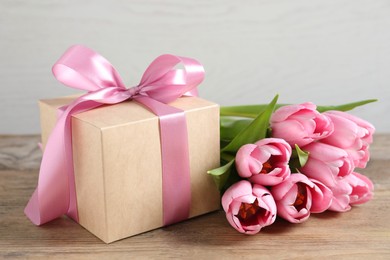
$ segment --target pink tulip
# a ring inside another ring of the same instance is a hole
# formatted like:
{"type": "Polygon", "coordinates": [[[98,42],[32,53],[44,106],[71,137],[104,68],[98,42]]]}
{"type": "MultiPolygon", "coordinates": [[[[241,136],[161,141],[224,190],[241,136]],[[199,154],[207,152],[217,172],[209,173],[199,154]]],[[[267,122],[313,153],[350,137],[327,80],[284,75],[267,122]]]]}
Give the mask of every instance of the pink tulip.
{"type": "Polygon", "coordinates": [[[321,182],[327,186],[332,187],[336,185],[339,179],[344,177],[352,173],[354,169],[354,164],[352,159],[347,152],[342,149],[326,144],[319,142],[314,142],[304,147],[301,149],[309,153],[309,158],[304,166],[298,170],[310,178],[315,179],[321,182]]]}
{"type": "Polygon", "coordinates": [[[347,211],[351,209],[351,205],[356,205],[364,203],[372,199],[374,186],[370,179],[365,176],[355,172],[354,172],[339,181],[334,187],[330,187],[334,195],[332,204],[329,209],[333,211],[342,212],[347,211]]]}
{"type": "Polygon", "coordinates": [[[236,167],[239,175],[244,178],[248,178],[253,183],[267,186],[268,185],[275,185],[282,182],[290,176],[290,171],[288,163],[291,156],[291,148],[289,144],[282,139],[272,138],[265,138],[253,144],[248,144],[241,147],[236,154],[236,167]]]}
{"type": "Polygon", "coordinates": [[[367,163],[369,159],[369,146],[372,142],[375,129],[373,125],[366,121],[350,114],[344,112],[336,111],[328,111],[323,114],[329,117],[332,121],[334,125],[334,129],[333,133],[326,138],[321,141],[323,142],[341,148],[347,151],[353,159],[356,167],[365,168],[367,163]]]}
{"type": "Polygon", "coordinates": [[[255,184],[252,185],[249,181],[241,180],[228,188],[222,196],[222,205],[229,223],[239,232],[247,234],[257,234],[263,227],[273,224],[276,218],[276,207],[274,199],[268,190],[263,186],[255,184]]]}
{"type": "Polygon", "coordinates": [[[271,117],[270,122],[273,137],[285,139],[292,147],[296,144],[301,147],[315,141],[326,137],[333,132],[333,124],[327,116],[318,112],[315,105],[312,103],[309,102],[301,104],[284,106],[275,111],[271,117]]]}
{"type": "Polygon", "coordinates": [[[271,192],[275,200],[277,206],[278,216],[283,218],[292,223],[300,223],[308,219],[311,213],[320,213],[328,209],[331,203],[332,197],[332,191],[319,181],[309,179],[304,175],[299,173],[297,174],[293,174],[285,181],[271,188],[271,192]]]}

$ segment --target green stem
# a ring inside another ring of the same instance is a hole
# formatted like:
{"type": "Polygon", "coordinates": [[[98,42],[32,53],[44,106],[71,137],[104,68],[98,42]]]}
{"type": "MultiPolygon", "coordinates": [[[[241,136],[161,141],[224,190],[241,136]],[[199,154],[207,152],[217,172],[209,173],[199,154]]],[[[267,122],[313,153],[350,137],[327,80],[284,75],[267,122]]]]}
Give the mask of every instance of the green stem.
{"type": "MultiPolygon", "coordinates": [[[[251,105],[231,106],[224,106],[220,107],[220,115],[223,116],[243,117],[246,118],[255,118],[266,109],[268,105],[266,104],[262,104],[260,105],[251,105]]],[[[275,107],[276,109],[282,106],[287,105],[285,104],[276,104],[275,107]]]]}
{"type": "Polygon", "coordinates": [[[228,116],[237,117],[252,118],[256,118],[257,114],[247,113],[243,113],[231,111],[222,111],[221,109],[220,114],[222,116],[228,116]]]}

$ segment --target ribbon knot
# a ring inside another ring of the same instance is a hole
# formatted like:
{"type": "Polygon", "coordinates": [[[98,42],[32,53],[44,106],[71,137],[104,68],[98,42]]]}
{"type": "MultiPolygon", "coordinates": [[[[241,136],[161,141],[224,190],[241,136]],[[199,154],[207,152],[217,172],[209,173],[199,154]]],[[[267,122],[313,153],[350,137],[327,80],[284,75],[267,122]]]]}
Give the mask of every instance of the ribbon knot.
{"type": "Polygon", "coordinates": [[[188,141],[186,121],[184,112],[167,104],[186,94],[196,94],[196,86],[203,80],[204,72],[202,65],[194,59],[165,54],[157,57],[146,70],[137,86],[127,89],[120,78],[119,74],[105,58],[92,50],[82,46],[77,45],[68,49],[54,65],[52,70],[55,77],[67,86],[87,91],[87,93],[77,99],[65,108],[58,120],[47,142],[41,164],[37,188],[34,192],[25,209],[26,214],[34,224],[41,225],[65,214],[78,222],[78,215],[73,164],[71,130],[71,116],[97,107],[103,104],[115,104],[132,99],[148,108],[159,117],[163,186],[163,224],[167,225],[188,218],[191,198],[190,190],[189,169],[188,141]],[[183,69],[175,69],[177,64],[182,64],[183,69]]]}
{"type": "Polygon", "coordinates": [[[127,93],[130,97],[130,98],[134,97],[134,96],[139,94],[140,90],[141,90],[139,86],[135,86],[135,87],[128,88],[125,92],[127,92],[127,93]]]}

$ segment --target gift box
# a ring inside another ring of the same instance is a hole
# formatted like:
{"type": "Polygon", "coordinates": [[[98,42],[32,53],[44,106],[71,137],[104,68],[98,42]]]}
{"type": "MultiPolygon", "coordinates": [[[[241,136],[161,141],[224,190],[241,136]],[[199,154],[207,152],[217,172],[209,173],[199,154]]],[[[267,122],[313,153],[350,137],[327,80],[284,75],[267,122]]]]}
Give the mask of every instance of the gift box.
{"type": "MultiPolygon", "coordinates": [[[[107,243],[158,228],[163,226],[162,175],[162,163],[160,145],[159,117],[135,101],[127,101],[114,105],[106,105],[71,116],[71,124],[74,174],[79,224],[107,243]]],[[[219,108],[217,104],[195,97],[181,97],[168,105],[184,110],[187,123],[190,166],[191,192],[190,218],[213,211],[220,208],[220,197],[211,177],[206,173],[208,169],[212,169],[219,166],[219,108]]],[[[53,99],[41,100],[39,104],[40,108],[42,135],[42,143],[44,147],[60,113],[59,108],[70,103],[76,97],[65,97],[53,99]]]]}

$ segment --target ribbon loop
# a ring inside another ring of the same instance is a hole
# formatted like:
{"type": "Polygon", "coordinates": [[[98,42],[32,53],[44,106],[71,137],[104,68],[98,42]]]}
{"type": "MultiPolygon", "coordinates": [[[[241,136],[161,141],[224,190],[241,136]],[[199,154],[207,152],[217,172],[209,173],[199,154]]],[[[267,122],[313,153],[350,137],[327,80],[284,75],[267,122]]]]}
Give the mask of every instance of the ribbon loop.
{"type": "Polygon", "coordinates": [[[193,89],[203,81],[204,75],[204,70],[202,65],[196,60],[189,58],[166,54],[160,56],[153,61],[146,70],[140,82],[140,86],[147,86],[144,92],[150,97],[164,103],[169,103],[193,89]],[[183,64],[184,69],[174,69],[179,64],[183,64]]]}
{"type": "Polygon", "coordinates": [[[163,176],[163,195],[164,225],[172,224],[188,217],[190,201],[190,186],[187,127],[184,112],[170,106],[166,104],[187,93],[192,95],[196,94],[196,87],[203,80],[204,72],[202,65],[195,60],[168,54],[159,56],[148,67],[142,77],[140,84],[135,87],[126,89],[118,73],[106,59],[94,51],[83,46],[75,45],[66,51],[53,67],[53,74],[61,82],[70,87],[81,89],[88,92],[64,108],[48,140],[42,159],[37,188],[34,192],[25,209],[26,214],[34,224],[41,225],[65,214],[78,221],[77,205],[74,176],[71,137],[71,115],[93,109],[103,104],[116,104],[132,98],[142,104],[160,117],[160,129],[163,176]],[[184,69],[176,68],[180,63],[184,69]],[[170,189],[175,183],[175,189],[170,189]]]}
{"type": "Polygon", "coordinates": [[[125,85],[123,83],[119,74],[111,64],[109,61],[99,54],[88,48],[80,45],[76,45],[69,48],[60,58],[55,64],[52,69],[52,71],[57,80],[70,87],[88,91],[94,91],[108,87],[116,87],[125,89],[125,85]]]}

